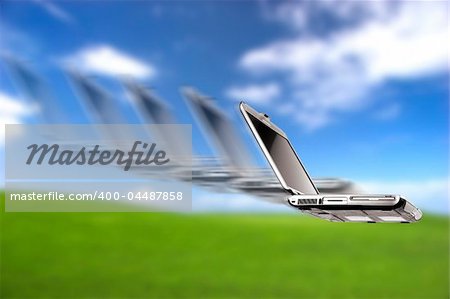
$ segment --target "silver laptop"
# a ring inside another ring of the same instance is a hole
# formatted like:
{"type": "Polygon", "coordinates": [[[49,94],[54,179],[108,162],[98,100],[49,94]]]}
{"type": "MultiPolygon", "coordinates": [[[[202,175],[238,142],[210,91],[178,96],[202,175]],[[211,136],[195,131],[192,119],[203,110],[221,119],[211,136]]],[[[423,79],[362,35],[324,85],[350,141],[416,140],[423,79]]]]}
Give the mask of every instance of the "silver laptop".
{"type": "MultiPolygon", "coordinates": [[[[206,140],[210,141],[211,148],[215,150],[222,162],[223,174],[226,174],[231,178],[225,182],[228,188],[255,195],[262,199],[272,202],[279,203],[286,193],[281,186],[271,170],[258,168],[253,164],[249,153],[227,114],[217,106],[215,101],[191,87],[182,87],[181,92],[194,117],[205,135],[206,140]]],[[[335,178],[312,178],[315,185],[321,193],[347,193],[354,185],[350,182],[335,178]]]]}
{"type": "Polygon", "coordinates": [[[242,101],[239,107],[245,120],[283,188],[290,194],[287,198],[287,204],[304,212],[320,218],[338,222],[395,222],[408,223],[420,220],[423,213],[401,196],[389,194],[377,195],[355,194],[320,194],[293,148],[286,135],[282,130],[272,123],[267,115],[256,111],[242,101]]]}

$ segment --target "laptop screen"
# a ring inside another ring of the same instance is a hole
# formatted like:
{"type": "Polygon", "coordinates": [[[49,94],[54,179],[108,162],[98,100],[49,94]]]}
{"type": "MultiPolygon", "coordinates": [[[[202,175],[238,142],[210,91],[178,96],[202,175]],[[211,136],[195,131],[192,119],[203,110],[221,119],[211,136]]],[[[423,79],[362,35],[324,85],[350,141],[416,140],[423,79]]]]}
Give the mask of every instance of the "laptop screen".
{"type": "Polygon", "coordinates": [[[288,140],[269,127],[249,113],[248,115],[271,157],[286,183],[289,187],[306,194],[318,194],[313,184],[301,163],[288,140]]]}
{"type": "Polygon", "coordinates": [[[242,147],[239,142],[234,133],[234,129],[229,120],[223,114],[207,105],[201,101],[197,101],[196,106],[204,117],[205,121],[215,137],[217,138],[213,139],[220,144],[216,143],[222,150],[226,157],[232,165],[232,166],[240,168],[245,168],[248,164],[249,159],[242,150],[242,147]]]}

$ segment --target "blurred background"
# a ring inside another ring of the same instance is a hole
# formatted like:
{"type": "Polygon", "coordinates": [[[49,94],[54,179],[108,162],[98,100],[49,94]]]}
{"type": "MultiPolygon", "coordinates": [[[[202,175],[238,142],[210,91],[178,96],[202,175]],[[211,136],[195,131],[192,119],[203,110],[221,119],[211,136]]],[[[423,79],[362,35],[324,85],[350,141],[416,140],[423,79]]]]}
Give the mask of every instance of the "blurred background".
{"type": "MultiPolygon", "coordinates": [[[[283,205],[270,203],[258,197],[193,187],[193,214],[5,213],[1,213],[2,245],[1,297],[121,297],[234,297],[381,298],[448,298],[449,289],[448,184],[448,68],[448,2],[270,1],[215,2],[209,1],[1,1],[0,6],[0,123],[140,123],[148,121],[135,111],[138,85],[169,107],[175,123],[192,124],[192,148],[198,157],[217,157],[220,153],[186,101],[186,86],[193,86],[197,93],[212,97],[211,101],[228,118],[254,165],[263,168],[268,167],[235,108],[241,99],[268,114],[288,135],[311,175],[316,178],[333,177],[353,182],[363,192],[403,194],[425,212],[424,221],[411,225],[335,224],[300,216],[283,205]]],[[[4,169],[4,127],[1,131],[0,164],[4,169]]]]}

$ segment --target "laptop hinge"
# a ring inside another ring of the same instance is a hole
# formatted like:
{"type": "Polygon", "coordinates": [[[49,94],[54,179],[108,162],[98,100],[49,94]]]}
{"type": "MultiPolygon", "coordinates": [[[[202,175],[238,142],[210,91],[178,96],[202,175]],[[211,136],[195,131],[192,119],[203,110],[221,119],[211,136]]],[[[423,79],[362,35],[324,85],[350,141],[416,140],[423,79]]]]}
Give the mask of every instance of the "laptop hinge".
{"type": "Polygon", "coordinates": [[[288,189],[288,190],[291,195],[303,195],[301,193],[296,190],[295,190],[291,188],[288,189]]]}

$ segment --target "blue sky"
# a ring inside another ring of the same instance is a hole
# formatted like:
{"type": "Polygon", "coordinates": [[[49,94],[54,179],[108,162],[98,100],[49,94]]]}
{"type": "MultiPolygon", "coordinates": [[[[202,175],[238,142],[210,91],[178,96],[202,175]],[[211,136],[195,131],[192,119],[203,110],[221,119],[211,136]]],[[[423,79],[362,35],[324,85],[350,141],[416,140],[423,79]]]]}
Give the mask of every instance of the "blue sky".
{"type": "MultiPolygon", "coordinates": [[[[83,123],[88,121],[60,66],[70,64],[95,77],[96,81],[112,93],[132,124],[137,118],[128,107],[125,94],[117,79],[122,73],[133,76],[145,85],[155,88],[155,93],[171,104],[180,123],[193,123],[193,149],[200,154],[211,153],[181,98],[178,87],[190,85],[215,98],[220,106],[235,120],[237,129],[260,165],[266,165],[235,111],[237,100],[245,99],[259,110],[267,112],[277,124],[286,131],[312,176],[316,177],[331,176],[347,178],[359,183],[371,192],[404,192],[421,206],[434,211],[444,211],[447,202],[448,166],[448,59],[447,2],[420,3],[414,2],[391,3],[323,2],[275,2],[257,1],[229,2],[191,1],[186,2],[128,1],[51,2],[45,1],[1,1],[0,30],[1,51],[25,61],[43,77],[68,117],[68,122],[83,123]]],[[[33,114],[5,69],[1,67],[0,98],[6,108],[0,114],[3,122],[34,122],[33,114]]]]}

